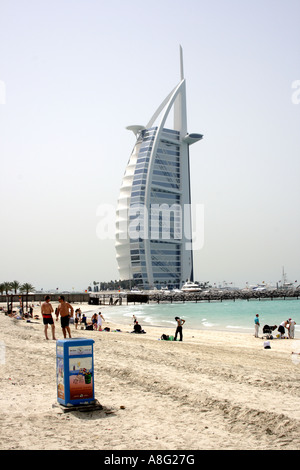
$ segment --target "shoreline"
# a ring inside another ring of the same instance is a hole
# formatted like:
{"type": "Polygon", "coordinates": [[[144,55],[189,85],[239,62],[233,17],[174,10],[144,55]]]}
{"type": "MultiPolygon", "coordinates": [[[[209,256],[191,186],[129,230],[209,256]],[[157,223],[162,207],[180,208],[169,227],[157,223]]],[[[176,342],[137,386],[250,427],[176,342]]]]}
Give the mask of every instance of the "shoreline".
{"type": "MultiPolygon", "coordinates": [[[[184,326],[184,330],[189,329],[195,331],[207,332],[213,334],[216,332],[225,333],[238,333],[248,335],[252,335],[254,332],[254,323],[253,326],[230,325],[230,324],[226,325],[214,324],[206,327],[204,323],[203,326],[184,326]]],[[[105,311],[109,313],[110,309],[113,309],[113,315],[110,321],[125,326],[131,324],[132,315],[118,315],[118,309],[123,308],[119,306],[99,305],[96,306],[88,305],[85,311],[92,313],[97,313],[101,310],[104,315],[105,311]],[[127,318],[129,322],[125,322],[127,318]],[[113,318],[114,315],[117,319],[113,318]]],[[[137,319],[144,329],[150,328],[171,329],[173,328],[175,334],[176,326],[175,320],[162,320],[160,324],[159,323],[155,324],[155,320],[151,323],[146,320],[148,319],[137,319]]],[[[295,339],[300,339],[299,325],[296,325],[295,334],[295,339]]],[[[263,335],[263,326],[261,325],[259,333],[261,338],[263,335]]],[[[148,312],[144,311],[140,314],[142,318],[148,312]]],[[[138,316],[139,314],[132,310],[132,314],[138,316]]],[[[126,309],[132,307],[132,305],[126,305],[126,309]]],[[[278,333],[275,329],[274,339],[278,333]]],[[[139,308],[139,304],[133,307],[139,308]]],[[[172,305],[171,303],[163,305],[172,305]]],[[[182,318],[186,318],[183,314],[182,318]]]]}
{"type": "MultiPolygon", "coordinates": [[[[234,326],[223,326],[215,325],[211,327],[203,326],[205,327],[192,327],[184,326],[183,332],[189,331],[194,334],[205,333],[212,335],[216,334],[238,334],[250,336],[254,336],[254,327],[234,326]]],[[[123,306],[97,305],[91,305],[87,303],[79,303],[72,303],[75,315],[76,308],[80,308],[82,313],[89,314],[99,313],[100,310],[105,316],[105,311],[109,312],[111,308],[116,309],[113,313],[123,306]]],[[[170,326],[158,324],[151,324],[146,321],[139,321],[145,331],[147,329],[153,332],[157,330],[156,335],[160,330],[161,334],[165,333],[174,336],[176,329],[175,320],[174,322],[170,320],[168,323],[174,323],[174,325],[170,326]]],[[[132,331],[133,327],[132,316],[124,316],[122,317],[115,315],[119,318],[113,319],[105,320],[103,327],[104,329],[106,324],[111,324],[116,326],[114,327],[120,329],[126,327],[126,332],[130,332],[128,329],[132,331]]],[[[33,309],[33,315],[39,315],[39,320],[42,324],[42,317],[40,311],[40,305],[35,305],[33,309]]],[[[259,332],[259,339],[266,340],[263,334],[263,328],[261,325],[259,332]]],[[[299,333],[296,328],[294,341],[300,340],[299,333]]],[[[57,301],[51,301],[54,311],[59,304],[57,301]]],[[[277,330],[272,340],[280,339],[276,338],[277,330]]],[[[6,308],[3,302],[0,306],[6,308]]],[[[59,320],[57,324],[60,328],[60,322],[59,320]]],[[[4,315],[4,311],[0,311],[0,313],[4,315]]],[[[132,305],[126,305],[126,307],[130,307],[132,305]]],[[[53,317],[55,321],[55,316],[53,313],[53,317]]],[[[292,339],[288,339],[288,341],[293,341],[292,339]]],[[[89,320],[92,317],[88,316],[89,320]]],[[[285,342],[285,339],[280,340],[285,342]]]]}

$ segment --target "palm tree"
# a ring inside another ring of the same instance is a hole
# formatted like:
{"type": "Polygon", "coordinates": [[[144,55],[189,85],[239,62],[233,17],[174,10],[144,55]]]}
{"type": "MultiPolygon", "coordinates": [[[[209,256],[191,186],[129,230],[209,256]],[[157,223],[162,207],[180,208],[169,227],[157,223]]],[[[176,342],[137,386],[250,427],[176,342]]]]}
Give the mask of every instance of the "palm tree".
{"type": "MultiPolygon", "coordinates": [[[[9,292],[11,291],[12,287],[10,282],[4,282],[3,285],[3,290],[5,291],[7,300],[7,312],[9,313],[10,310],[9,305],[9,292]]],[[[12,308],[11,309],[12,311],[12,308]]]]}
{"type": "MultiPolygon", "coordinates": [[[[18,290],[20,287],[20,283],[17,281],[15,280],[10,283],[11,286],[11,290],[13,290],[15,295],[16,295],[18,290]]],[[[11,308],[13,311],[13,296],[11,296],[11,308]]]]}
{"type": "Polygon", "coordinates": [[[0,293],[2,296],[5,290],[4,287],[4,283],[0,283],[0,293]]]}
{"type": "Polygon", "coordinates": [[[11,285],[11,289],[13,289],[15,294],[17,294],[18,289],[20,288],[20,284],[19,282],[15,280],[16,281],[14,281],[10,283],[11,285]]]}
{"type": "Polygon", "coordinates": [[[20,286],[20,291],[26,295],[26,311],[28,311],[28,296],[29,292],[33,292],[35,289],[36,288],[29,283],[25,283],[20,286]]]}

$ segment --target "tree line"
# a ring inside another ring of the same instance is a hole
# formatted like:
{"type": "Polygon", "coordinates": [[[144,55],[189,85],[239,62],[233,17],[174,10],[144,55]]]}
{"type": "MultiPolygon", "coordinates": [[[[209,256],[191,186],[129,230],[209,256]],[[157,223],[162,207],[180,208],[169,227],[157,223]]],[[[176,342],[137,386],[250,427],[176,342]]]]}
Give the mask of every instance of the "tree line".
{"type": "Polygon", "coordinates": [[[21,284],[20,282],[15,280],[15,281],[8,282],[4,282],[0,283],[0,293],[1,295],[5,294],[7,297],[7,310],[8,312],[12,310],[12,303],[13,305],[12,299],[12,295],[17,295],[19,294],[26,297],[26,310],[28,310],[28,294],[35,291],[35,287],[31,284],[29,283],[25,283],[21,284]]]}
{"type": "Polygon", "coordinates": [[[117,280],[113,280],[109,281],[101,281],[99,282],[95,281],[88,287],[88,291],[94,291],[117,290],[129,290],[135,285],[134,280],[123,280],[125,281],[117,280]]]}

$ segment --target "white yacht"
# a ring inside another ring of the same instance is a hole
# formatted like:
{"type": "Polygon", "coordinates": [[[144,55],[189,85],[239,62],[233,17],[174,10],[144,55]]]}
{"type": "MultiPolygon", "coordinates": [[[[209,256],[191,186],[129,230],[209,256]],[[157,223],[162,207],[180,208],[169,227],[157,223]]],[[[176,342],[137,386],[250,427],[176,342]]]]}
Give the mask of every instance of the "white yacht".
{"type": "Polygon", "coordinates": [[[195,283],[191,281],[187,281],[183,286],[181,290],[181,291],[186,292],[200,292],[202,290],[199,284],[195,283]]]}

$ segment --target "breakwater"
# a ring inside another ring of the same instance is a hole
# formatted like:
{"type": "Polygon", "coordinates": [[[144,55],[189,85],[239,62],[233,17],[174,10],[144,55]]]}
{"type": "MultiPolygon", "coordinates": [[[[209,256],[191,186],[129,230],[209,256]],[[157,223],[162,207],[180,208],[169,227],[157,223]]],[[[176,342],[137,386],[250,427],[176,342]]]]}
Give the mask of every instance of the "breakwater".
{"type": "Polygon", "coordinates": [[[174,302],[179,301],[183,302],[188,301],[196,302],[205,301],[209,302],[212,301],[234,300],[267,300],[280,299],[285,300],[289,298],[294,299],[298,299],[300,296],[300,289],[290,291],[277,290],[271,291],[247,291],[247,292],[239,290],[217,292],[212,290],[196,293],[186,293],[164,294],[153,294],[149,295],[149,300],[159,302],[163,301],[174,302]]]}

